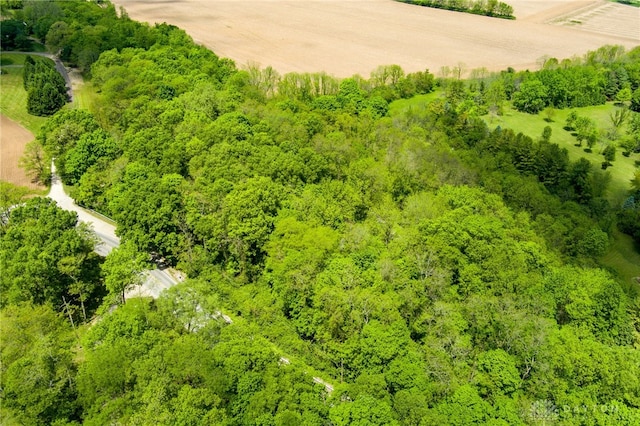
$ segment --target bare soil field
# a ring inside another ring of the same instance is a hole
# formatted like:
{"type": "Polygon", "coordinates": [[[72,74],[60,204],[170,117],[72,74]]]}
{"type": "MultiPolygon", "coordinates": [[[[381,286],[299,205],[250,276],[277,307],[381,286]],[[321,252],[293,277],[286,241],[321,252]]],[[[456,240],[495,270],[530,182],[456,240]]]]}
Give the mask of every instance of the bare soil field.
{"type": "Polygon", "coordinates": [[[233,59],[240,68],[250,63],[273,67],[281,73],[325,71],[341,78],[355,74],[366,76],[379,65],[398,64],[408,72],[428,69],[435,73],[443,66],[463,65],[467,70],[484,67],[490,70],[500,70],[510,66],[517,69],[537,69],[537,60],[545,55],[561,59],[583,54],[606,44],[618,44],[630,48],[640,45],[640,9],[599,0],[507,0],[514,8],[517,19],[512,21],[428,8],[385,0],[112,0],[116,5],[123,6],[131,18],[152,23],[166,22],[183,28],[198,42],[208,47],[220,56],[233,59]]]}
{"type": "Polygon", "coordinates": [[[26,174],[24,170],[18,166],[19,159],[22,155],[25,147],[27,143],[34,139],[34,135],[29,131],[15,122],[0,114],[0,180],[6,181],[16,185],[38,190],[45,187],[32,183],[30,178],[26,174]]]}

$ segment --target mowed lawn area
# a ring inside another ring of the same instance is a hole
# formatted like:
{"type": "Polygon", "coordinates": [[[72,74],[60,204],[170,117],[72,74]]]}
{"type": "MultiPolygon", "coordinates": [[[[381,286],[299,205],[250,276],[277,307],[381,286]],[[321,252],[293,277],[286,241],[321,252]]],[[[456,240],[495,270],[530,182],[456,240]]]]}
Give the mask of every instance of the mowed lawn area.
{"type": "MultiPolygon", "coordinates": [[[[552,130],[551,141],[568,150],[569,156],[573,162],[581,158],[586,158],[591,162],[594,168],[600,170],[604,158],[601,153],[604,146],[600,141],[593,148],[593,152],[589,153],[583,150],[588,147],[584,141],[582,147],[577,146],[577,141],[570,131],[565,130],[566,119],[572,109],[555,110],[551,123],[545,120],[546,116],[543,112],[536,115],[518,112],[510,107],[505,107],[504,115],[500,116],[483,116],[490,129],[500,126],[504,128],[510,128],[529,136],[535,140],[540,138],[545,127],[550,126],[552,130]]],[[[640,160],[640,154],[631,154],[628,158],[622,155],[622,149],[617,146],[615,160],[607,170],[611,176],[607,197],[612,204],[616,205],[622,203],[627,197],[628,192],[631,188],[630,183],[636,169],[635,160],[640,160]]],[[[611,126],[610,116],[616,109],[621,108],[611,103],[603,105],[580,108],[574,108],[578,115],[590,118],[595,121],[599,130],[605,130],[611,126]]],[[[622,125],[621,134],[626,133],[626,126],[622,125]]]]}
{"type": "Polygon", "coordinates": [[[28,113],[26,108],[27,94],[23,87],[22,66],[27,55],[15,53],[6,53],[4,52],[0,54],[0,63],[2,71],[2,75],[0,75],[0,91],[2,95],[0,98],[0,114],[4,115],[14,121],[17,122],[35,134],[37,134],[42,125],[46,122],[46,118],[34,116],[28,113]]]}
{"type": "MultiPolygon", "coordinates": [[[[552,128],[551,142],[567,149],[571,160],[575,161],[582,157],[588,159],[596,170],[601,170],[601,165],[605,158],[600,154],[605,145],[599,142],[594,146],[591,153],[583,151],[587,146],[585,141],[582,147],[578,147],[576,138],[568,131],[564,129],[567,117],[572,109],[554,110],[552,121],[545,121],[546,115],[542,112],[536,115],[519,112],[507,104],[504,109],[504,114],[500,116],[494,116],[486,115],[482,117],[491,131],[499,126],[512,129],[517,133],[522,133],[536,140],[540,138],[546,125],[552,128]]],[[[620,204],[628,197],[628,193],[631,187],[630,182],[637,168],[634,161],[640,161],[640,154],[632,153],[628,158],[622,155],[623,149],[617,146],[615,160],[606,170],[611,176],[607,196],[610,202],[615,205],[620,204]]],[[[587,117],[594,120],[599,130],[605,130],[611,126],[610,116],[615,110],[621,108],[611,103],[603,105],[578,108],[574,108],[578,115],[587,117]]],[[[410,99],[396,100],[390,104],[390,115],[394,116],[409,108],[423,108],[430,102],[443,96],[442,90],[437,90],[429,94],[416,96],[410,99]]],[[[620,134],[625,134],[627,125],[623,125],[620,134]]]]}

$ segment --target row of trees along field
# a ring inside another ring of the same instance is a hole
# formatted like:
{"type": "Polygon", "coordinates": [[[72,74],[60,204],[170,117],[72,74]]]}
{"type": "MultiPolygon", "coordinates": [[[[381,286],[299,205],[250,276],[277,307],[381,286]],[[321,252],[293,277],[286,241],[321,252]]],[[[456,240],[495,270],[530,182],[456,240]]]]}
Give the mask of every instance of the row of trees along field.
{"type": "Polygon", "coordinates": [[[515,19],[513,7],[506,3],[496,0],[409,0],[396,0],[406,3],[422,6],[435,8],[469,13],[505,19],[515,19]]]}
{"type": "MultiPolygon", "coordinates": [[[[95,90],[94,110],[64,110],[50,118],[35,142],[57,165],[75,200],[114,218],[123,244],[103,261],[91,253],[92,243],[73,215],[62,212],[49,202],[37,199],[3,213],[0,246],[3,338],[1,344],[2,418],[25,424],[148,424],[307,425],[632,424],[640,423],[640,300],[631,287],[597,265],[622,215],[638,215],[639,188],[635,179],[624,207],[608,205],[605,174],[587,161],[573,161],[550,138],[535,140],[509,129],[489,129],[479,115],[521,92],[532,73],[506,72],[482,82],[435,78],[429,71],[407,74],[398,66],[381,66],[367,79],[358,76],[340,80],[321,73],[280,75],[272,68],[239,70],[232,63],[197,45],[180,29],[165,24],[149,27],[88,1],[50,3],[58,14],[39,30],[50,44],[55,23],[76,22],[57,47],[83,66],[95,90]],[[156,251],[190,277],[155,300],[133,299],[108,312],[137,268],[121,260],[156,251]],[[111,29],[95,58],[78,54],[79,34],[95,34],[106,21],[111,29]],[[390,101],[432,91],[439,85],[445,95],[421,106],[390,111],[390,101]],[[332,393],[311,379],[316,374],[333,385],[332,393]],[[216,319],[219,309],[233,317],[232,325],[216,319]],[[94,324],[87,323],[96,311],[103,313],[94,324]]],[[[606,47],[562,69],[611,76],[624,68],[631,93],[637,92],[639,52],[606,47]]],[[[604,92],[610,78],[592,83],[604,92]]]]}
{"type": "Polygon", "coordinates": [[[27,111],[31,114],[41,116],[48,116],[53,114],[62,108],[68,100],[67,89],[63,76],[56,70],[52,61],[42,58],[27,56],[24,63],[23,76],[24,89],[28,92],[27,101],[27,111]]]}

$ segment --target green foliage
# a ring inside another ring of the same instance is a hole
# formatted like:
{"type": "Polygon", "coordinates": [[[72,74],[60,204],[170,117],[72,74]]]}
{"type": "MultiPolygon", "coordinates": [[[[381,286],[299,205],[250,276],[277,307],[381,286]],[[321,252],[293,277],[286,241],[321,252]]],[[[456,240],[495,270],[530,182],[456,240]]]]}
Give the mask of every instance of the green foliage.
{"type": "Polygon", "coordinates": [[[82,135],[73,148],[67,151],[64,161],[64,176],[66,183],[73,185],[77,183],[82,176],[86,173],[89,168],[97,165],[102,168],[106,168],[107,164],[118,157],[120,151],[114,140],[102,130],[97,130],[91,133],[82,135]]]}
{"type": "Polygon", "coordinates": [[[50,60],[34,59],[29,55],[25,61],[23,76],[25,89],[28,93],[27,98],[27,111],[31,114],[41,116],[48,116],[53,114],[61,108],[67,101],[67,90],[65,82],[63,78],[58,72],[50,60]]]}
{"type": "MultiPolygon", "coordinates": [[[[635,224],[636,198],[624,204],[623,214],[603,199],[609,177],[586,160],[570,161],[573,141],[557,122],[527,117],[515,131],[500,127],[490,130],[477,116],[506,109],[507,98],[533,111],[552,106],[562,123],[567,113],[560,108],[597,104],[613,98],[624,87],[638,87],[633,55],[608,46],[573,62],[548,61],[540,73],[506,71],[485,79],[441,81],[445,97],[425,96],[389,106],[390,101],[433,90],[434,80],[429,72],[408,74],[395,65],[379,67],[368,80],[358,76],[341,80],[320,73],[280,75],[271,68],[236,71],[233,64],[196,45],[180,29],[164,24],[150,28],[115,13],[114,7],[79,1],[55,3],[65,12],[47,27],[50,44],[91,73],[97,91],[94,115],[79,110],[55,114],[38,138],[40,148],[55,159],[75,197],[114,216],[123,244],[106,258],[101,270],[107,289],[118,299],[135,281],[150,251],[188,273],[189,279],[152,300],[133,297],[106,313],[88,329],[77,328],[83,350],[66,363],[73,343],[62,337],[60,353],[71,392],[60,386],[60,411],[40,421],[74,421],[90,424],[461,424],[529,424],[540,402],[554,407],[609,404],[618,411],[596,414],[601,424],[634,424],[640,404],[638,400],[637,300],[614,275],[597,267],[597,258],[607,250],[617,215],[621,223],[635,224]],[[313,377],[318,377],[335,387],[329,391],[313,377]]],[[[64,278],[60,291],[73,306],[71,320],[91,301],[81,279],[82,257],[55,247],[64,256],[29,275],[52,252],[42,236],[3,283],[4,310],[25,299],[15,284],[64,278]]],[[[584,415],[569,410],[551,413],[564,423],[589,423],[584,415]]],[[[29,400],[14,390],[8,413],[16,418],[29,400]]],[[[32,243],[27,237],[1,253],[7,260],[32,243]]],[[[42,219],[52,216],[73,230],[74,218],[55,215],[43,207],[42,219]]],[[[46,403],[34,404],[29,417],[50,409],[46,403]]],[[[635,133],[632,116],[618,131],[635,133]]],[[[37,234],[21,224],[11,235],[37,234]]],[[[36,292],[60,306],[59,294],[36,292]]],[[[76,241],[46,228],[56,241],[76,241]]],[[[604,120],[611,109],[600,108],[604,120]]],[[[578,114],[568,124],[577,127],[578,114]]]]}
{"type": "Polygon", "coordinates": [[[577,121],[579,117],[576,110],[571,110],[567,116],[566,121],[566,128],[570,130],[575,130],[575,126],[577,121]]]}
{"type": "MultiPolygon", "coordinates": [[[[0,83],[2,86],[2,95],[0,98],[0,110],[3,115],[18,123],[36,135],[42,125],[46,120],[46,118],[32,115],[28,113],[26,107],[28,94],[24,89],[22,76],[24,67],[8,67],[2,66],[0,73],[0,83]]],[[[19,65],[24,61],[25,55],[12,53],[0,52],[0,60],[5,61],[12,61],[15,65],[19,65]]]]}
{"type": "Polygon", "coordinates": [[[576,138],[578,141],[578,143],[581,147],[583,140],[588,140],[591,135],[597,132],[596,127],[594,121],[586,117],[578,116],[575,121],[574,125],[571,127],[574,127],[576,131],[576,138]]]}
{"type": "Polygon", "coordinates": [[[481,353],[478,357],[478,364],[479,374],[477,379],[478,385],[483,394],[492,396],[494,398],[500,395],[511,395],[521,387],[522,381],[516,366],[516,359],[503,350],[499,349],[497,350],[481,353]]]}
{"type": "Polygon", "coordinates": [[[640,112],[640,87],[639,87],[634,90],[630,100],[630,104],[629,108],[633,111],[638,112],[640,112]]]}
{"type": "Polygon", "coordinates": [[[86,227],[76,227],[77,219],[75,213],[64,211],[57,207],[53,201],[43,198],[35,198],[12,210],[8,222],[1,231],[2,247],[0,253],[3,272],[0,282],[3,306],[26,301],[36,304],[49,303],[53,306],[68,310],[67,302],[84,306],[84,301],[96,296],[97,287],[100,283],[99,276],[99,261],[93,251],[95,242],[86,227]]]}
{"type": "Polygon", "coordinates": [[[552,131],[551,127],[546,125],[541,136],[541,140],[544,142],[550,142],[552,131]]]}
{"type": "Polygon", "coordinates": [[[87,422],[96,423],[126,418],[136,422],[150,421],[174,424],[197,424],[204,420],[214,423],[249,424],[260,418],[270,422],[300,419],[306,424],[321,424],[321,419],[326,417],[328,408],[323,405],[318,388],[295,366],[281,366],[266,342],[245,326],[233,326],[235,330],[223,329],[208,314],[208,323],[202,325],[197,332],[186,333],[184,327],[171,328],[173,314],[169,305],[161,303],[157,306],[135,298],[94,326],[86,336],[87,357],[78,374],[78,387],[87,422]]]}
{"type": "MultiPolygon", "coordinates": [[[[62,157],[66,152],[74,147],[76,143],[84,134],[93,132],[98,129],[98,125],[94,117],[87,110],[74,110],[61,111],[53,116],[45,125],[38,136],[38,139],[47,152],[52,156],[58,158],[62,157]]],[[[65,165],[60,162],[60,166],[65,165]]],[[[62,171],[65,168],[61,167],[62,171]]]]}
{"type": "Polygon", "coordinates": [[[124,243],[110,252],[102,266],[102,273],[104,276],[104,284],[108,291],[121,303],[125,303],[125,294],[127,290],[141,283],[143,279],[141,273],[144,268],[146,259],[145,254],[138,252],[132,244],[128,243],[124,243]]]}
{"type": "Polygon", "coordinates": [[[537,113],[543,109],[547,104],[548,88],[539,80],[534,79],[532,80],[528,80],[522,83],[518,92],[515,93],[513,97],[513,105],[517,110],[533,114],[537,113]]]}
{"type": "Polygon", "coordinates": [[[80,411],[77,402],[74,355],[70,348],[74,337],[70,327],[49,305],[35,306],[28,304],[21,304],[7,307],[0,311],[3,337],[0,341],[0,352],[2,363],[0,378],[3,391],[2,417],[7,418],[13,417],[22,424],[46,425],[58,422],[64,423],[79,420],[80,411]]]}
{"type": "MultiPolygon", "coordinates": [[[[113,218],[121,225],[118,231],[123,241],[130,241],[140,252],[157,252],[169,256],[174,256],[180,246],[183,236],[180,229],[184,221],[182,215],[182,196],[179,190],[182,184],[182,177],[174,174],[167,175],[160,177],[150,168],[138,163],[131,163],[126,167],[121,183],[116,187],[112,188],[112,194],[109,204],[109,210],[113,212],[113,218]],[[145,194],[144,198],[140,198],[141,194],[145,194]]],[[[173,262],[176,257],[169,257],[173,262]]]]}
{"type": "Polygon", "coordinates": [[[614,145],[612,144],[608,144],[604,149],[602,153],[604,157],[606,164],[609,165],[615,160],[616,149],[614,145]]]}
{"type": "Polygon", "coordinates": [[[13,19],[4,19],[0,21],[0,35],[2,39],[2,46],[3,50],[22,50],[28,48],[30,45],[23,22],[21,20],[13,19]]]}
{"type": "Polygon", "coordinates": [[[393,417],[391,407],[383,401],[379,401],[369,396],[362,396],[354,401],[337,405],[331,409],[330,418],[333,424],[341,426],[354,425],[362,426],[367,425],[374,425],[379,426],[386,425],[395,426],[399,424],[393,417]]]}
{"type": "Polygon", "coordinates": [[[495,0],[484,1],[478,0],[469,1],[449,0],[444,1],[440,0],[397,0],[403,2],[428,7],[457,11],[505,19],[515,19],[513,7],[506,3],[495,0]]]}

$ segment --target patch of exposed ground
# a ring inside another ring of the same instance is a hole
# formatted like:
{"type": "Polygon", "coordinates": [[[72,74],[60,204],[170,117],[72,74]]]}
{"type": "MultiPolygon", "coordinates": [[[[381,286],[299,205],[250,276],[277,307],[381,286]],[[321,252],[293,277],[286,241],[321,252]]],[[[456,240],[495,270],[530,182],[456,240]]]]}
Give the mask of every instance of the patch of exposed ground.
{"type": "Polygon", "coordinates": [[[22,168],[18,167],[18,162],[24,151],[26,144],[34,139],[34,135],[26,129],[3,115],[0,115],[0,180],[12,183],[16,185],[38,190],[45,187],[33,183],[22,168]]]}

